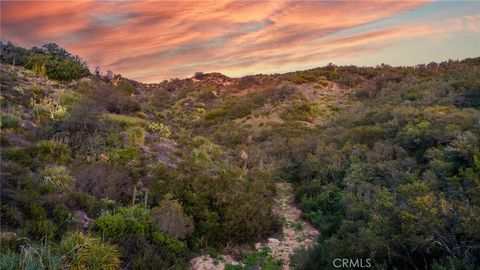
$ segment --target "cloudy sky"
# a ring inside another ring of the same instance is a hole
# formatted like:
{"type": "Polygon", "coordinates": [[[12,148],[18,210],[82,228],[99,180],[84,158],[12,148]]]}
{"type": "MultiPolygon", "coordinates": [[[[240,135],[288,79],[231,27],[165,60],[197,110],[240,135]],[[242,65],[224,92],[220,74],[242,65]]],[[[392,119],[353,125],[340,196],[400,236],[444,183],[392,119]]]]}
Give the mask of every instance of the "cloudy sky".
{"type": "Polygon", "coordinates": [[[28,47],[54,42],[85,59],[91,68],[97,66],[143,82],[157,82],[165,79],[191,77],[195,71],[211,72],[216,71],[231,76],[240,76],[250,74],[284,72],[310,68],[331,63],[339,64],[372,65],[384,63],[395,65],[404,65],[480,56],[480,1],[311,1],[297,2],[275,1],[194,1],[51,1],[7,1],[1,0],[1,38],[28,47]]]}

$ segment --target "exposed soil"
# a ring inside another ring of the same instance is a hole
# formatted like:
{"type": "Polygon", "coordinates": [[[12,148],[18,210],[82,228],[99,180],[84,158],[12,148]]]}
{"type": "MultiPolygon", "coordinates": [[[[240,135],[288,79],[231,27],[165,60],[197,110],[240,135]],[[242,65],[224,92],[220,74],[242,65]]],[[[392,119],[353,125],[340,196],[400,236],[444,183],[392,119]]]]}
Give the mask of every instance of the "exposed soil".
{"type": "Polygon", "coordinates": [[[293,189],[290,183],[282,182],[277,184],[277,191],[278,195],[275,200],[274,211],[278,215],[284,220],[282,235],[280,239],[269,238],[267,243],[257,244],[255,248],[269,247],[271,251],[272,256],[277,259],[282,261],[283,269],[290,269],[290,256],[298,249],[312,247],[319,235],[319,233],[313,226],[306,222],[301,217],[301,210],[295,206],[293,199],[293,189]]]}

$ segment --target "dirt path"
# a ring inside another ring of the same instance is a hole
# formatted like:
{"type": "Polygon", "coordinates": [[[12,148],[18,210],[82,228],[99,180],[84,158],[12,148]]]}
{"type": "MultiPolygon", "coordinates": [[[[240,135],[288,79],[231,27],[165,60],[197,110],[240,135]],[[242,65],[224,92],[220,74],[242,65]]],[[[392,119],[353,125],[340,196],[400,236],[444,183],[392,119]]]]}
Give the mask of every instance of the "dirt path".
{"type": "MultiPolygon", "coordinates": [[[[313,226],[301,219],[301,210],[295,206],[293,198],[293,189],[291,184],[285,182],[277,183],[277,196],[275,199],[275,203],[273,210],[283,221],[283,230],[281,235],[277,238],[270,238],[265,242],[256,244],[255,247],[258,250],[268,247],[271,251],[271,255],[276,259],[281,261],[283,266],[282,270],[290,270],[290,256],[298,249],[312,247],[315,243],[319,233],[313,226]]],[[[190,269],[195,270],[223,270],[226,264],[242,264],[235,261],[229,256],[219,256],[226,259],[220,260],[215,260],[207,255],[202,255],[191,260],[191,265],[190,269]]]]}
{"type": "Polygon", "coordinates": [[[278,194],[275,203],[273,211],[284,220],[282,235],[279,239],[269,238],[267,243],[257,244],[255,248],[269,247],[271,251],[272,256],[277,259],[282,261],[283,267],[284,270],[289,269],[290,256],[298,249],[303,248],[308,248],[314,245],[319,233],[315,228],[303,220],[301,218],[301,210],[296,207],[293,200],[293,189],[290,183],[282,182],[277,184],[277,190],[278,194]]]}

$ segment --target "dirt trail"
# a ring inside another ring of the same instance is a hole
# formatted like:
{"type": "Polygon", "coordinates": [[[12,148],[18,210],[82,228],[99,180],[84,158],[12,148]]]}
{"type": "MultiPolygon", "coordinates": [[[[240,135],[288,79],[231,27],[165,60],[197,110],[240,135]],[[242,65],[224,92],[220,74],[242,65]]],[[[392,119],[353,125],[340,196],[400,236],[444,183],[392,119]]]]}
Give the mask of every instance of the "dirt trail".
{"type": "MultiPolygon", "coordinates": [[[[256,243],[255,248],[259,250],[263,248],[268,247],[271,251],[271,255],[276,259],[281,261],[283,266],[282,269],[287,270],[291,269],[289,265],[290,263],[290,256],[298,249],[312,247],[315,243],[319,233],[316,229],[301,218],[301,210],[295,206],[293,198],[293,189],[290,183],[282,182],[277,184],[277,196],[275,199],[275,203],[273,210],[283,221],[283,227],[282,234],[277,238],[269,238],[265,243],[256,243]]],[[[207,255],[202,255],[191,260],[191,265],[190,269],[195,270],[223,270],[226,264],[242,264],[235,261],[229,256],[219,256],[226,259],[218,261],[213,259],[207,255]]]]}
{"type": "Polygon", "coordinates": [[[319,235],[319,233],[313,226],[301,219],[301,210],[295,206],[293,198],[293,189],[291,184],[285,182],[277,183],[277,196],[273,211],[284,220],[282,235],[279,239],[269,238],[267,243],[256,245],[257,249],[266,246],[270,248],[273,257],[282,261],[283,267],[284,270],[290,269],[289,263],[290,261],[290,256],[298,249],[312,247],[319,235]]]}

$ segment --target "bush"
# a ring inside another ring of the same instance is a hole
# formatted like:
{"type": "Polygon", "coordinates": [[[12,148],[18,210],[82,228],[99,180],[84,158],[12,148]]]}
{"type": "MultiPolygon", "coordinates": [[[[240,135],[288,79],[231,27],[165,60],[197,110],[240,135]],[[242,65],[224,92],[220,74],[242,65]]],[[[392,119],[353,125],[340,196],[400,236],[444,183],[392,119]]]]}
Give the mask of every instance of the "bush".
{"type": "Polygon", "coordinates": [[[71,190],[74,186],[74,178],[70,174],[67,168],[63,166],[51,166],[44,168],[41,172],[42,177],[45,184],[51,185],[57,190],[62,191],[66,191],[71,190]]]}
{"type": "Polygon", "coordinates": [[[126,94],[129,95],[133,94],[133,93],[135,89],[133,85],[129,82],[126,80],[123,79],[119,81],[116,87],[119,91],[121,91],[126,94]]]}
{"type": "Polygon", "coordinates": [[[178,201],[169,199],[167,195],[167,198],[161,201],[158,207],[153,208],[151,212],[151,216],[152,222],[157,230],[172,235],[176,236],[178,238],[183,239],[193,232],[194,228],[192,219],[185,214],[183,209],[181,205],[178,201]]]}
{"type": "Polygon", "coordinates": [[[98,162],[93,162],[95,163],[81,165],[77,167],[72,168],[72,171],[76,179],[76,187],[80,190],[89,194],[91,194],[100,199],[106,198],[118,201],[130,201],[131,199],[134,182],[132,179],[124,169],[111,165],[98,162]]]}
{"type": "Polygon", "coordinates": [[[281,112],[280,117],[282,119],[288,121],[293,121],[291,120],[300,121],[311,121],[315,115],[314,108],[313,110],[312,105],[307,102],[303,102],[301,103],[297,103],[292,105],[288,107],[283,111],[281,112]]]}
{"type": "Polygon", "coordinates": [[[72,55],[64,49],[54,43],[46,44],[39,48],[35,47],[28,49],[21,48],[14,45],[10,41],[6,44],[2,43],[2,63],[16,64],[32,70],[39,76],[47,76],[51,79],[63,81],[67,81],[81,78],[90,74],[90,73],[86,64],[80,57],[72,55]]]}
{"type": "Polygon", "coordinates": [[[301,72],[296,72],[291,76],[290,81],[291,81],[296,84],[301,84],[311,82],[315,82],[319,79],[315,75],[309,72],[305,71],[299,71],[301,72]]]}
{"type": "Polygon", "coordinates": [[[20,127],[20,121],[19,117],[15,116],[14,114],[1,112],[1,119],[0,126],[1,128],[10,129],[8,128],[14,129],[20,127]]]}
{"type": "Polygon", "coordinates": [[[141,158],[140,149],[138,146],[128,146],[124,148],[120,148],[112,149],[107,152],[108,159],[111,164],[122,167],[128,170],[129,173],[134,177],[138,177],[142,172],[142,162],[141,158]]]}
{"type": "Polygon", "coordinates": [[[168,138],[170,137],[171,133],[170,129],[165,125],[162,123],[152,122],[154,123],[152,123],[148,125],[148,129],[149,131],[157,134],[163,138],[169,139],[168,138]]]}
{"type": "Polygon", "coordinates": [[[67,145],[57,141],[51,140],[43,140],[38,142],[35,146],[34,150],[38,159],[43,162],[48,162],[58,164],[64,164],[70,161],[71,157],[70,151],[67,145]]]}

